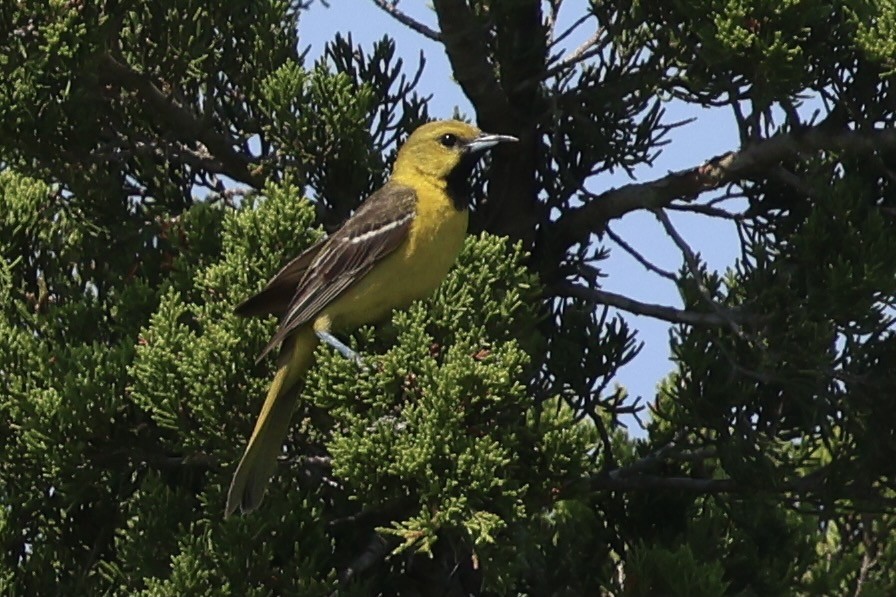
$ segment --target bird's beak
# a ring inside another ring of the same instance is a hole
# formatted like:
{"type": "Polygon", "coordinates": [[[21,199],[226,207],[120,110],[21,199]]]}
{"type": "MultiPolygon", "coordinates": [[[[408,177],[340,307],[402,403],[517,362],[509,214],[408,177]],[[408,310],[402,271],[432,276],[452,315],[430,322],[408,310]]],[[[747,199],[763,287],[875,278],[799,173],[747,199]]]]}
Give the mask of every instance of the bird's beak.
{"type": "Polygon", "coordinates": [[[518,142],[517,138],[509,135],[491,134],[482,133],[467,144],[467,150],[470,152],[478,152],[489,148],[500,143],[509,142],[518,142]]]}

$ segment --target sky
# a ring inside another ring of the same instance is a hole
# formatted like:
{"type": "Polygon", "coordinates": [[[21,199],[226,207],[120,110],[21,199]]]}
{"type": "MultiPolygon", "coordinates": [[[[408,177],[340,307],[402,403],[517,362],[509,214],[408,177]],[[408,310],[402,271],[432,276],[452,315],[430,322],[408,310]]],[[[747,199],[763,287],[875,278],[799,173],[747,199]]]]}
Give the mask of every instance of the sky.
{"type": "MultiPolygon", "coordinates": [[[[395,40],[397,54],[413,69],[422,50],[426,59],[426,66],[418,88],[420,95],[432,95],[428,110],[433,117],[450,117],[457,107],[462,114],[472,115],[473,111],[458,85],[452,79],[451,70],[442,46],[401,25],[369,0],[329,0],[329,8],[318,2],[302,15],[299,25],[300,45],[309,47],[309,59],[316,59],[336,33],[351,34],[354,43],[367,48],[387,34],[395,40]]],[[[695,118],[694,122],[672,131],[668,144],[653,164],[635,168],[633,180],[623,171],[592,177],[585,187],[596,194],[632,182],[645,182],[659,178],[671,171],[694,167],[715,156],[738,147],[739,143],[735,119],[727,108],[705,109],[674,101],[666,104],[666,123],[695,118]]],[[[640,396],[649,401],[654,397],[657,383],[674,368],[669,359],[669,325],[651,318],[621,313],[631,327],[639,331],[638,340],[645,342],[642,352],[615,379],[633,396],[640,396]]],[[[645,270],[637,261],[605,239],[612,246],[611,258],[599,264],[606,275],[602,289],[645,302],[681,307],[680,296],[671,282],[645,270]]],[[[670,218],[686,241],[713,268],[722,270],[734,264],[739,252],[732,223],[690,214],[670,213],[670,218]]],[[[682,266],[681,253],[651,214],[636,212],[610,224],[611,229],[656,265],[673,272],[682,266]]],[[[407,0],[398,7],[437,31],[436,17],[426,3],[407,0]]],[[[559,16],[557,30],[561,31],[583,13],[586,2],[582,0],[566,0],[559,16]]],[[[592,33],[586,26],[567,39],[567,51],[573,49],[592,33]]]]}

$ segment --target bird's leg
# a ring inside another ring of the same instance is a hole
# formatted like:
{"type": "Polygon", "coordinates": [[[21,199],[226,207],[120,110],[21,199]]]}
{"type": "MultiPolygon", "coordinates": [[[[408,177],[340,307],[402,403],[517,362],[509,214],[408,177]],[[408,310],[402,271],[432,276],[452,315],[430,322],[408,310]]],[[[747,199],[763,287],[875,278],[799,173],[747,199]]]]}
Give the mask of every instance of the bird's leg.
{"type": "Polygon", "coordinates": [[[319,339],[332,347],[340,353],[344,357],[353,361],[360,366],[363,366],[363,361],[358,353],[350,348],[329,332],[325,331],[315,331],[315,333],[319,339]]]}

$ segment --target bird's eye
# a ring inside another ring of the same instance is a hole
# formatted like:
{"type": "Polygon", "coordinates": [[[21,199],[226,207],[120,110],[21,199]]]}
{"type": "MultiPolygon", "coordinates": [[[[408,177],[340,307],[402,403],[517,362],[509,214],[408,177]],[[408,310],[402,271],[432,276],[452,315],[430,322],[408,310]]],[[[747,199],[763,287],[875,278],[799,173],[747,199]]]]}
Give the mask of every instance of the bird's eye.
{"type": "Polygon", "coordinates": [[[456,135],[449,133],[440,136],[439,142],[444,146],[448,148],[454,147],[457,143],[458,139],[456,135]]]}

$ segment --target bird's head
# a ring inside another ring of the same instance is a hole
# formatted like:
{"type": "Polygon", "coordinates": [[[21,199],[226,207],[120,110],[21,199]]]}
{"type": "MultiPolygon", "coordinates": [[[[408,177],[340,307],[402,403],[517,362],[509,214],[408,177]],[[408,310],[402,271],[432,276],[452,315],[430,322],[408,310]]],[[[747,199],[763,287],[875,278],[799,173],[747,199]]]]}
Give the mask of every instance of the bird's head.
{"type": "Polygon", "coordinates": [[[428,123],[421,126],[412,133],[398,152],[392,176],[399,179],[406,176],[417,177],[421,176],[435,180],[449,182],[458,175],[466,176],[482,151],[502,142],[518,141],[514,136],[484,133],[474,126],[457,120],[443,120],[428,123]]]}

